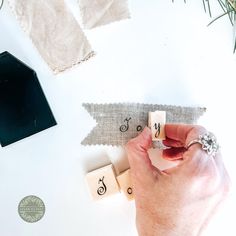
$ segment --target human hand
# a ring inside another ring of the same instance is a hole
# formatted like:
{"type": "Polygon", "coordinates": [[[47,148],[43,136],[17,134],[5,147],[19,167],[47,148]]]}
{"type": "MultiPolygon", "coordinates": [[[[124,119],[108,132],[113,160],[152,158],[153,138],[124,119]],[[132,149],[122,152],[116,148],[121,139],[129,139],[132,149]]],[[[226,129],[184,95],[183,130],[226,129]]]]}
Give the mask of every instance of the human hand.
{"type": "Polygon", "coordinates": [[[200,235],[211,217],[228,192],[230,183],[228,175],[223,163],[220,152],[213,157],[209,155],[201,148],[200,144],[195,144],[186,149],[186,145],[191,141],[198,138],[199,134],[207,132],[203,127],[190,125],[167,124],[165,127],[166,139],[163,144],[172,148],[163,151],[163,158],[174,161],[178,160],[178,165],[167,170],[161,171],[152,165],[147,151],[152,146],[151,132],[149,128],[145,128],[141,134],[127,143],[126,148],[130,165],[136,208],[136,219],[137,229],[140,236],[191,236],[200,235]]]}

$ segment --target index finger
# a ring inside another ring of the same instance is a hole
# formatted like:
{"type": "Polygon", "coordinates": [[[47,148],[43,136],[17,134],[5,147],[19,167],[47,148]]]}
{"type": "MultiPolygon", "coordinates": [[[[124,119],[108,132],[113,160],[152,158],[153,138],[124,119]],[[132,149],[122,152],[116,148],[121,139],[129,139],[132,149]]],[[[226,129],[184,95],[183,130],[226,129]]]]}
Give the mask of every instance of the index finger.
{"type": "Polygon", "coordinates": [[[198,138],[199,134],[203,133],[205,132],[205,128],[202,127],[197,125],[178,124],[166,124],[165,127],[165,132],[167,139],[165,143],[176,143],[180,144],[180,146],[185,147],[188,145],[191,140],[198,138]]]}

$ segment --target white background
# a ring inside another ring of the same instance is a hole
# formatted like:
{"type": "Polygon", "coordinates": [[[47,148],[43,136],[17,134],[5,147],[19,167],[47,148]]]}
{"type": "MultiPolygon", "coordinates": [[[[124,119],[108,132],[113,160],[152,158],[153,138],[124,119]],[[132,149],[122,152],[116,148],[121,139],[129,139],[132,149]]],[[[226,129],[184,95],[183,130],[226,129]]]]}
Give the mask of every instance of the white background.
{"type": "MultiPolygon", "coordinates": [[[[122,102],[156,103],[163,104],[201,106],[207,107],[208,111],[199,122],[217,135],[222,148],[224,159],[233,183],[236,179],[235,168],[236,159],[235,150],[235,109],[234,102],[236,98],[235,85],[235,75],[236,57],[233,53],[233,30],[226,17],[207,28],[210,18],[204,12],[201,0],[188,1],[185,5],[182,0],[174,3],[169,0],[152,1],[130,0],[129,4],[132,18],[85,32],[93,48],[98,53],[95,57],[75,68],[57,76],[53,75],[17,22],[5,3],[0,15],[0,52],[7,50],[36,70],[41,84],[59,125],[11,145],[0,149],[0,236],[79,236],[129,236],[136,235],[134,202],[128,202],[122,194],[117,194],[112,197],[96,202],[91,201],[84,177],[86,172],[112,162],[119,173],[129,166],[121,149],[101,146],[85,147],[79,144],[96,123],[80,105],[85,102],[101,103],[122,102]],[[43,199],[46,206],[46,213],[42,220],[33,224],[26,223],[18,216],[17,209],[19,201],[27,195],[36,195],[43,199]]],[[[214,218],[205,235],[236,235],[234,214],[236,210],[235,204],[235,189],[219,214],[214,218]]],[[[69,5],[80,22],[79,9],[76,0],[68,0],[69,5]]],[[[212,15],[217,16],[220,10],[216,6],[212,15]]],[[[212,4],[218,6],[214,0],[212,4]]]]}

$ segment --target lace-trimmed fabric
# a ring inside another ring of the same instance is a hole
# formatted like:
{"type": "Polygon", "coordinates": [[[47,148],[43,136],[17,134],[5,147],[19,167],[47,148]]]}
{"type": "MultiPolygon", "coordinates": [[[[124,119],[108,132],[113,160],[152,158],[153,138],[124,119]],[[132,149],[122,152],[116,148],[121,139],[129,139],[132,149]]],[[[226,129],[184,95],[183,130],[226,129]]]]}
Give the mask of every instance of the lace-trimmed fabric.
{"type": "Polygon", "coordinates": [[[130,14],[129,12],[127,0],[79,0],[79,4],[81,13],[82,20],[85,28],[89,29],[108,24],[113,22],[118,21],[125,19],[130,18],[130,14]]]}
{"type": "Polygon", "coordinates": [[[53,71],[53,72],[57,73],[61,72],[89,59],[94,54],[89,43],[80,27],[78,23],[66,6],[64,0],[52,0],[48,1],[42,0],[7,0],[12,10],[16,16],[22,28],[29,36],[42,57],[53,71]]]}

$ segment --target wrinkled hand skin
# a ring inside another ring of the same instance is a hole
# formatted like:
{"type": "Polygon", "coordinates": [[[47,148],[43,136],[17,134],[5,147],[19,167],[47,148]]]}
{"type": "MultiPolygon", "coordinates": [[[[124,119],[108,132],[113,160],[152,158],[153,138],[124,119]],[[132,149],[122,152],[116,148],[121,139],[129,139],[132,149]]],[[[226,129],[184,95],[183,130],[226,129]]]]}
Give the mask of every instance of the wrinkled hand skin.
{"type": "Polygon", "coordinates": [[[152,147],[151,133],[150,129],[146,127],[140,135],[127,143],[126,148],[130,165],[136,208],[136,223],[139,236],[200,236],[218,207],[228,194],[230,185],[230,181],[222,160],[221,154],[218,152],[215,157],[210,156],[201,148],[200,144],[195,144],[186,149],[186,145],[191,141],[198,138],[199,134],[207,132],[203,127],[190,125],[165,124],[166,139],[163,144],[172,148],[163,151],[163,158],[173,161],[178,161],[178,165],[164,171],[161,171],[152,165],[147,150],[152,147]]]}

